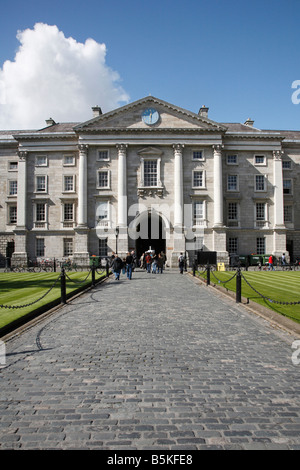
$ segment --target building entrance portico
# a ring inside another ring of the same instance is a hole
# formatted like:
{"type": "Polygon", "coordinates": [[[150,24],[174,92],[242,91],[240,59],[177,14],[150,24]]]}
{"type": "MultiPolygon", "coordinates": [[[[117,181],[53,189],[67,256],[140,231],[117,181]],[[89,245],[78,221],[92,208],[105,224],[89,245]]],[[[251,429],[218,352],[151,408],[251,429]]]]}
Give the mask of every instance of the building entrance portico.
{"type": "Polygon", "coordinates": [[[170,227],[168,219],[157,212],[152,210],[147,210],[138,215],[133,221],[129,229],[129,237],[133,240],[135,240],[135,248],[137,256],[139,257],[148,250],[154,250],[156,254],[162,252],[166,253],[166,239],[169,238],[169,227],[170,227]]]}

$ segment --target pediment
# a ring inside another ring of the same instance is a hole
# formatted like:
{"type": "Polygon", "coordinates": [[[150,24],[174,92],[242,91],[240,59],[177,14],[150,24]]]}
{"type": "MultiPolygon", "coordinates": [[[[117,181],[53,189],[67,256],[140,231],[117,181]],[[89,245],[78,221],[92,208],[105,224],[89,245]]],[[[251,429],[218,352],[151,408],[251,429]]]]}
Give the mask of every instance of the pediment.
{"type": "Polygon", "coordinates": [[[75,132],[82,133],[87,133],[115,131],[139,132],[156,131],[176,131],[180,130],[184,131],[205,132],[225,132],[226,128],[218,123],[207,118],[150,96],[134,102],[89,120],[74,127],[75,132]],[[152,123],[142,117],[147,109],[152,109],[157,111],[158,120],[152,123]]]}

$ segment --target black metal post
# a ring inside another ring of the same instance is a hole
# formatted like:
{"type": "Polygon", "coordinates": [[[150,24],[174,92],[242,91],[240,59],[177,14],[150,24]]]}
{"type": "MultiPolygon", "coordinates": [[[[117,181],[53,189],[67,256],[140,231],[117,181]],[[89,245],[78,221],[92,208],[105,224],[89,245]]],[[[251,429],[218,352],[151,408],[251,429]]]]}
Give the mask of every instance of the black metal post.
{"type": "Polygon", "coordinates": [[[53,267],[53,271],[56,272],[56,260],[54,257],[53,267]]]}
{"type": "Polygon", "coordinates": [[[208,263],[207,268],[207,285],[210,285],[210,266],[208,263]]]}
{"type": "Polygon", "coordinates": [[[61,282],[61,303],[66,303],[66,282],[65,271],[63,267],[61,270],[61,274],[60,278],[61,282]]]}
{"type": "Polygon", "coordinates": [[[241,274],[240,269],[239,267],[237,271],[236,282],[236,303],[241,303],[241,274]]]}
{"type": "Polygon", "coordinates": [[[92,285],[94,288],[95,284],[95,266],[94,261],[93,259],[92,268],[92,285]]]}
{"type": "Polygon", "coordinates": [[[106,261],[106,277],[109,277],[109,267],[108,258],[106,261]]]}

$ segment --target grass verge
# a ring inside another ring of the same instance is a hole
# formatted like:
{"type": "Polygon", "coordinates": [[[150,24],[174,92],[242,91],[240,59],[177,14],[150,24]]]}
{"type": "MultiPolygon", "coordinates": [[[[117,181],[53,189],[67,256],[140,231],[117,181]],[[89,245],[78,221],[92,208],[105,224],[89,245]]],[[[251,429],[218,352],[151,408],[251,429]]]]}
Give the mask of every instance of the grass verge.
{"type": "MultiPolygon", "coordinates": [[[[300,271],[264,271],[260,272],[254,271],[241,271],[242,277],[241,285],[242,296],[249,299],[250,303],[255,302],[295,321],[300,323],[300,304],[296,304],[300,301],[300,271]]],[[[217,271],[210,272],[210,281],[211,285],[218,285],[236,293],[236,277],[230,280],[234,276],[234,271],[227,271],[223,272],[217,271]]],[[[198,276],[206,279],[206,273],[196,272],[198,276]]]]}
{"type": "MultiPolygon", "coordinates": [[[[12,329],[33,318],[39,314],[61,303],[61,292],[60,273],[0,273],[0,334],[3,334],[12,329]],[[11,307],[22,306],[22,308],[3,308],[1,305],[11,307]]],[[[66,292],[67,298],[72,296],[91,285],[92,281],[91,273],[85,272],[69,272],[66,278],[66,292]]],[[[96,271],[95,277],[96,283],[105,277],[105,273],[99,275],[96,271]]]]}

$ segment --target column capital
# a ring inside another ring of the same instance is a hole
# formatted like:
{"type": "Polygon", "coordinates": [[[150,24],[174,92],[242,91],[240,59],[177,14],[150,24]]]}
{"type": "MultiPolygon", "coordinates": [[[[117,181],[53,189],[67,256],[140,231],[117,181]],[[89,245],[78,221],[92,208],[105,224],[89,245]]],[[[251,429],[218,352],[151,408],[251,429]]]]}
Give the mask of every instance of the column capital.
{"type": "Polygon", "coordinates": [[[83,154],[87,154],[88,149],[88,145],[86,144],[80,144],[78,145],[79,151],[79,152],[83,154]]]}
{"type": "Polygon", "coordinates": [[[214,151],[214,153],[218,153],[222,152],[223,148],[224,150],[224,145],[222,144],[217,144],[212,146],[214,151]]]}
{"type": "Polygon", "coordinates": [[[273,151],[273,160],[281,160],[284,153],[283,151],[279,150],[275,151],[273,151]]]}
{"type": "Polygon", "coordinates": [[[20,160],[22,161],[26,161],[28,154],[28,152],[26,151],[18,151],[18,155],[20,160]]]}
{"type": "Polygon", "coordinates": [[[182,153],[184,146],[184,144],[173,144],[173,148],[176,153],[176,151],[182,153]]]}
{"type": "Polygon", "coordinates": [[[125,154],[128,147],[128,145],[126,144],[120,143],[122,144],[117,144],[116,147],[117,148],[119,152],[124,152],[125,154]]]}

